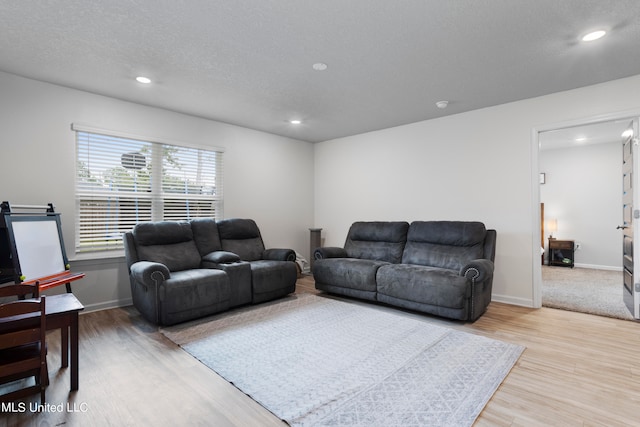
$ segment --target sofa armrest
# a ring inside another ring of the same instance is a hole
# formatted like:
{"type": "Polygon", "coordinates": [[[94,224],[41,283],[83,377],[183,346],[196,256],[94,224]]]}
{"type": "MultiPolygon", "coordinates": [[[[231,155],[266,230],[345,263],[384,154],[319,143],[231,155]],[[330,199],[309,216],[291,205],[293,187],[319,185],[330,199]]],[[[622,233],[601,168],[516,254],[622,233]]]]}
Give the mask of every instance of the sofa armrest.
{"type": "Polygon", "coordinates": [[[296,261],[296,253],[291,249],[271,248],[273,249],[266,249],[263,253],[263,260],[288,261],[296,261]]]}
{"type": "Polygon", "coordinates": [[[492,278],[494,269],[494,263],[487,259],[476,259],[478,260],[473,260],[468,263],[461,269],[460,274],[465,277],[476,282],[483,282],[488,279],[492,278]]]}
{"type": "Polygon", "coordinates": [[[228,264],[237,262],[241,261],[240,256],[232,252],[224,251],[215,251],[209,253],[202,257],[202,261],[217,264],[228,264]]]}
{"type": "Polygon", "coordinates": [[[167,266],[161,263],[145,261],[139,261],[131,265],[130,272],[133,279],[137,282],[144,285],[151,285],[155,283],[157,284],[169,278],[170,278],[170,272],[167,266]]]}
{"type": "Polygon", "coordinates": [[[338,247],[319,247],[314,252],[314,259],[317,260],[329,258],[343,258],[347,257],[346,249],[338,247]]]}

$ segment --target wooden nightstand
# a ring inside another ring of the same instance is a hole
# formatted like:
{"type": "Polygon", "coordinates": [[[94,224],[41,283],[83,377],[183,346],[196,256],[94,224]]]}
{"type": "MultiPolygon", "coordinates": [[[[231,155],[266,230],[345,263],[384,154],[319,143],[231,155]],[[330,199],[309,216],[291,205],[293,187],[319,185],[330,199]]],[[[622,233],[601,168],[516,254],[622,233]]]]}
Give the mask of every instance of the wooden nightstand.
{"type": "Polygon", "coordinates": [[[549,239],[549,248],[548,265],[553,266],[574,267],[574,262],[575,242],[572,240],[567,240],[549,239]]]}

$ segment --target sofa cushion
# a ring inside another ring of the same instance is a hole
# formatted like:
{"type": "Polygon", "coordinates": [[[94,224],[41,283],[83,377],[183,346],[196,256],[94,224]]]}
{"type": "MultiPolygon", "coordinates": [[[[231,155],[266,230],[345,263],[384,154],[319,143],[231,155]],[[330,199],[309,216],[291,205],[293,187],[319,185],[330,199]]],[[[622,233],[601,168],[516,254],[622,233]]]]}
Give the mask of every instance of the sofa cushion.
{"type": "Polygon", "coordinates": [[[407,222],[354,222],[350,228],[345,244],[344,248],[349,258],[356,258],[383,261],[394,263],[400,263],[406,240],[407,232],[409,225],[407,222]]]}
{"type": "Polygon", "coordinates": [[[453,308],[463,308],[469,295],[470,290],[467,279],[459,275],[457,271],[441,268],[404,264],[394,264],[380,267],[376,277],[378,294],[386,295],[394,298],[437,306],[453,308]]]}
{"type": "Polygon", "coordinates": [[[132,231],[132,233],[138,246],[164,245],[185,242],[193,240],[193,234],[190,223],[186,222],[161,221],[157,222],[145,222],[136,225],[132,231]]]}
{"type": "Polygon", "coordinates": [[[484,252],[484,243],[486,235],[486,229],[483,223],[479,222],[447,221],[416,221],[410,225],[407,236],[407,241],[402,258],[402,263],[436,267],[458,271],[469,262],[475,259],[483,258],[484,252]]]}
{"type": "Polygon", "coordinates": [[[297,279],[297,270],[295,262],[272,260],[257,260],[250,263],[252,278],[252,288],[253,296],[252,301],[254,304],[270,300],[284,296],[295,291],[295,283],[297,279]]]}
{"type": "Polygon", "coordinates": [[[201,255],[205,255],[222,249],[217,225],[214,219],[210,218],[198,218],[191,220],[191,226],[195,243],[201,255]]]}
{"type": "Polygon", "coordinates": [[[191,270],[172,273],[170,278],[165,281],[161,297],[163,308],[163,324],[168,325],[219,312],[228,309],[230,305],[230,281],[227,275],[222,270],[202,269],[193,269],[191,270]]]}
{"type": "Polygon", "coordinates": [[[265,249],[258,226],[253,220],[235,218],[223,220],[217,222],[220,239],[223,250],[237,254],[242,260],[249,261],[253,261],[262,259],[264,250],[265,249]]]}
{"type": "Polygon", "coordinates": [[[313,271],[316,283],[330,284],[335,287],[341,287],[373,292],[376,292],[376,272],[381,266],[389,264],[386,262],[366,259],[348,258],[329,258],[315,261],[313,271]]]}
{"type": "Polygon", "coordinates": [[[132,232],[135,239],[137,252],[139,261],[150,261],[162,263],[172,272],[196,268],[200,268],[201,257],[194,241],[191,226],[188,222],[179,222],[163,221],[159,222],[142,223],[135,226],[132,232]]]}
{"type": "Polygon", "coordinates": [[[166,265],[171,272],[199,268],[201,262],[201,258],[197,249],[194,241],[185,242],[165,245],[138,246],[138,256],[140,261],[151,261],[160,263],[166,265]]]}

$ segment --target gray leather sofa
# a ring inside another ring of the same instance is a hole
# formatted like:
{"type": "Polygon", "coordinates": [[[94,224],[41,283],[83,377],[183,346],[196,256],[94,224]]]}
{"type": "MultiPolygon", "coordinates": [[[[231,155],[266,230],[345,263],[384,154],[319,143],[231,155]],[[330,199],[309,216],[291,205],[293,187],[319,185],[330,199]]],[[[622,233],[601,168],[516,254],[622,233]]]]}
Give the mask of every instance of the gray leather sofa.
{"type": "Polygon", "coordinates": [[[297,272],[295,264],[295,252],[290,249],[266,249],[256,223],[249,219],[229,219],[216,222],[212,219],[196,219],[188,222],[175,222],[167,221],[142,223],[135,226],[133,230],[124,234],[123,238],[134,307],[148,320],[159,325],[170,325],[216,313],[241,305],[266,301],[284,296],[295,291],[297,272]]]}
{"type": "Polygon", "coordinates": [[[313,273],[316,288],[327,292],[384,303],[399,307],[459,320],[474,321],[484,313],[491,300],[496,240],[496,231],[486,229],[483,223],[458,221],[416,221],[410,224],[406,222],[357,222],[351,225],[344,247],[324,247],[315,249],[313,273]]]}

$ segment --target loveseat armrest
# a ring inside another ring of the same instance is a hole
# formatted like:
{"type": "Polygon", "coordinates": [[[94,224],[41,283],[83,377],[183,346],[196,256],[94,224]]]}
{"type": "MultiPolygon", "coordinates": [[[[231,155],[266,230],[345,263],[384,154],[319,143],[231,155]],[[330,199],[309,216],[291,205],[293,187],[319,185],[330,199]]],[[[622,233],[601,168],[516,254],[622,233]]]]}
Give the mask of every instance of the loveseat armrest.
{"type": "Polygon", "coordinates": [[[485,259],[477,259],[469,262],[461,269],[460,274],[465,277],[474,281],[475,282],[483,282],[487,280],[492,278],[494,269],[494,264],[491,260],[485,259]]]}
{"type": "Polygon", "coordinates": [[[291,249],[272,248],[270,249],[266,249],[263,253],[263,260],[286,261],[296,261],[296,255],[295,251],[291,249]]]}
{"type": "Polygon", "coordinates": [[[340,247],[321,247],[315,249],[314,254],[314,259],[317,260],[329,258],[347,258],[347,253],[345,249],[340,247]]]}
{"type": "Polygon", "coordinates": [[[209,253],[202,257],[202,262],[212,263],[217,264],[229,264],[241,261],[240,256],[232,252],[224,251],[215,251],[209,253]]]}
{"type": "Polygon", "coordinates": [[[170,278],[170,272],[167,266],[161,263],[146,261],[139,261],[132,264],[130,269],[131,277],[137,282],[146,285],[151,285],[155,283],[159,283],[169,278],[170,278]]]}

